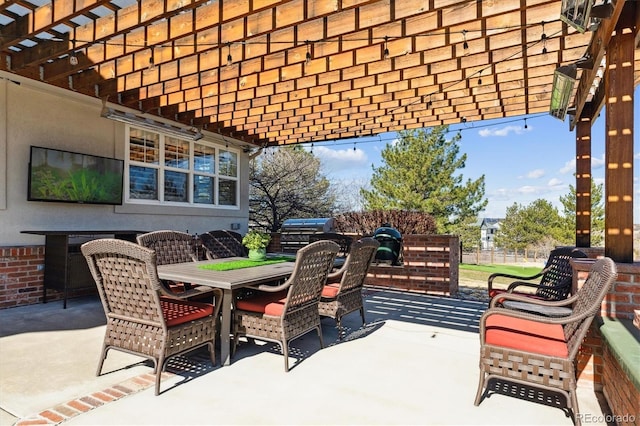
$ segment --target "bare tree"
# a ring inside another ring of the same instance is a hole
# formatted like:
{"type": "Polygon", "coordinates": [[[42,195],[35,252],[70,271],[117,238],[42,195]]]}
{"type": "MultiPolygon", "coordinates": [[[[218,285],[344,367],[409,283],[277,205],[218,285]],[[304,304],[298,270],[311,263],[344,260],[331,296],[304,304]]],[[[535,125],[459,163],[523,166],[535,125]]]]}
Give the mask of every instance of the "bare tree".
{"type": "Polygon", "coordinates": [[[334,213],[336,198],[329,181],[322,173],[320,160],[312,154],[300,148],[283,147],[276,150],[270,150],[264,154],[257,157],[252,161],[250,169],[250,190],[249,195],[250,217],[250,225],[273,232],[278,231],[285,219],[293,218],[330,217],[334,213]]]}

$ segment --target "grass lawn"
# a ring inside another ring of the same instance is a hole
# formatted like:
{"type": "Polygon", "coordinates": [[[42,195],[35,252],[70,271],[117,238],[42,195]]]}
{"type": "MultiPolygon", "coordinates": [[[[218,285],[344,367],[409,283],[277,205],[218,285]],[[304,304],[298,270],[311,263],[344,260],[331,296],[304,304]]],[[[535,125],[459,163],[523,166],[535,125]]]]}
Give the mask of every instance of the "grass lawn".
{"type": "MultiPolygon", "coordinates": [[[[461,285],[468,285],[486,288],[488,279],[491,274],[498,273],[503,273],[521,276],[532,276],[541,271],[540,267],[514,265],[506,264],[488,264],[484,265],[468,264],[461,263],[459,266],[459,279],[461,285]]],[[[516,280],[515,279],[499,277],[495,279],[494,283],[508,284],[516,280]]],[[[538,282],[538,280],[531,280],[532,283],[538,282]]]]}

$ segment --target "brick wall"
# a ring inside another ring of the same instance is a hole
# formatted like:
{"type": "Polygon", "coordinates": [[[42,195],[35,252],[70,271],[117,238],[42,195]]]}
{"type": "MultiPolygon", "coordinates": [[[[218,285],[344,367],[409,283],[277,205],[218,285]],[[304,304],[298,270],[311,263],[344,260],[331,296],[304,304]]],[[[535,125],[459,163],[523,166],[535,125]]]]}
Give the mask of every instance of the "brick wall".
{"type": "Polygon", "coordinates": [[[0,247],[0,309],[24,305],[34,304],[42,301],[44,270],[44,246],[20,246],[16,247],[0,247]]]}
{"type": "Polygon", "coordinates": [[[616,423],[619,425],[640,425],[640,393],[623,370],[609,346],[606,343],[603,347],[603,362],[604,366],[603,383],[603,390],[606,398],[614,415],[618,416],[616,423]]]}
{"type": "MultiPolygon", "coordinates": [[[[577,361],[578,384],[582,387],[592,388],[599,391],[603,389],[603,385],[606,380],[605,375],[612,377],[625,377],[628,382],[626,375],[617,362],[612,363],[606,354],[606,345],[599,329],[599,324],[596,319],[592,325],[580,349],[577,361]]],[[[617,263],[617,278],[601,305],[601,316],[605,317],[623,319],[632,319],[634,307],[637,308],[640,304],[640,263],[625,264],[617,263]]],[[[591,264],[596,259],[571,261],[574,266],[574,290],[580,287],[586,278],[591,264]]],[[[612,407],[614,414],[624,414],[619,407],[612,407]]],[[[592,254],[600,256],[603,254],[595,252],[592,254]]]]}
{"type": "MultiPolygon", "coordinates": [[[[424,235],[411,234],[403,236],[403,265],[399,266],[381,265],[371,265],[365,284],[370,285],[430,293],[451,295],[457,293],[458,289],[459,265],[460,261],[459,240],[458,236],[444,235],[424,235]]],[[[280,244],[280,235],[272,232],[272,239],[266,251],[277,252],[281,251],[280,244]]],[[[353,236],[355,241],[360,236],[353,236]]]]}
{"type": "Polygon", "coordinates": [[[421,235],[412,234],[403,236],[403,264],[399,266],[381,265],[371,265],[365,284],[370,285],[430,293],[451,295],[458,292],[459,260],[459,237],[449,235],[421,235]]]}

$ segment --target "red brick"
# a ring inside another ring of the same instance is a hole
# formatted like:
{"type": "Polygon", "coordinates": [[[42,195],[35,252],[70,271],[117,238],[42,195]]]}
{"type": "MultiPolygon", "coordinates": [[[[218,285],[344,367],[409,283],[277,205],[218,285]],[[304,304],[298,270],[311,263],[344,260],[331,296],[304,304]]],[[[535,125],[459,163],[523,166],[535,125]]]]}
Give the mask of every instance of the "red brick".
{"type": "Polygon", "coordinates": [[[50,424],[48,420],[44,419],[22,419],[24,420],[20,420],[14,424],[14,426],[18,426],[37,425],[45,425],[50,424]]]}
{"type": "Polygon", "coordinates": [[[117,399],[118,398],[120,398],[126,395],[126,393],[125,393],[113,388],[107,388],[109,389],[104,389],[102,392],[111,396],[112,396],[117,399]]]}
{"type": "Polygon", "coordinates": [[[68,418],[76,416],[79,412],[77,410],[73,409],[67,405],[64,404],[60,404],[54,407],[53,406],[53,410],[68,418]]]}
{"type": "Polygon", "coordinates": [[[63,417],[52,411],[48,410],[41,412],[40,415],[41,416],[53,422],[58,423],[64,420],[64,417],[63,417]]]}
{"type": "Polygon", "coordinates": [[[91,410],[91,407],[83,403],[78,400],[73,400],[69,402],[66,404],[77,410],[82,412],[86,412],[91,410]]]}

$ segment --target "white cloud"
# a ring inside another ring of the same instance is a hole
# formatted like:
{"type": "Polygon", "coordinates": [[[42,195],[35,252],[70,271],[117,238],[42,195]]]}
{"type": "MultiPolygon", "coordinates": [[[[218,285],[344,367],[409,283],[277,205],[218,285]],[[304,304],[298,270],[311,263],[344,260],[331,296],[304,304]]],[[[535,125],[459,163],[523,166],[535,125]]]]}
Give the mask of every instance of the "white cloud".
{"type": "Polygon", "coordinates": [[[539,192],[539,191],[538,187],[532,186],[526,185],[528,186],[523,186],[516,189],[516,192],[522,194],[533,194],[539,192]]]}
{"type": "Polygon", "coordinates": [[[556,188],[562,186],[563,184],[563,182],[559,179],[555,178],[551,178],[553,179],[550,179],[548,183],[547,182],[548,187],[552,188],[556,188]]]}
{"type": "Polygon", "coordinates": [[[328,170],[335,171],[345,171],[343,170],[369,166],[369,160],[366,154],[363,150],[357,148],[354,151],[352,148],[346,149],[333,149],[322,146],[314,147],[313,153],[320,159],[322,163],[328,170]]]}
{"type": "Polygon", "coordinates": [[[544,169],[536,169],[531,171],[525,176],[528,178],[535,179],[543,177],[545,174],[545,173],[544,169]]]}
{"type": "Polygon", "coordinates": [[[599,169],[604,167],[605,163],[605,157],[604,153],[603,153],[601,158],[596,157],[592,157],[591,165],[592,169],[599,169]]]}
{"type": "MultiPolygon", "coordinates": [[[[576,159],[574,158],[565,163],[565,165],[558,171],[562,174],[567,174],[571,173],[572,174],[576,172],[576,159]]],[[[591,166],[592,170],[600,169],[604,167],[605,163],[605,159],[604,154],[600,158],[596,157],[592,157],[591,162],[591,166]]]]}
{"type": "Polygon", "coordinates": [[[520,134],[524,133],[526,131],[531,131],[531,127],[525,130],[522,126],[509,125],[502,128],[483,129],[478,132],[480,136],[484,137],[497,136],[503,137],[507,136],[511,133],[520,134]]]}
{"type": "Polygon", "coordinates": [[[562,174],[575,173],[576,167],[576,162],[575,157],[574,159],[567,161],[563,167],[558,171],[562,174]]]}

